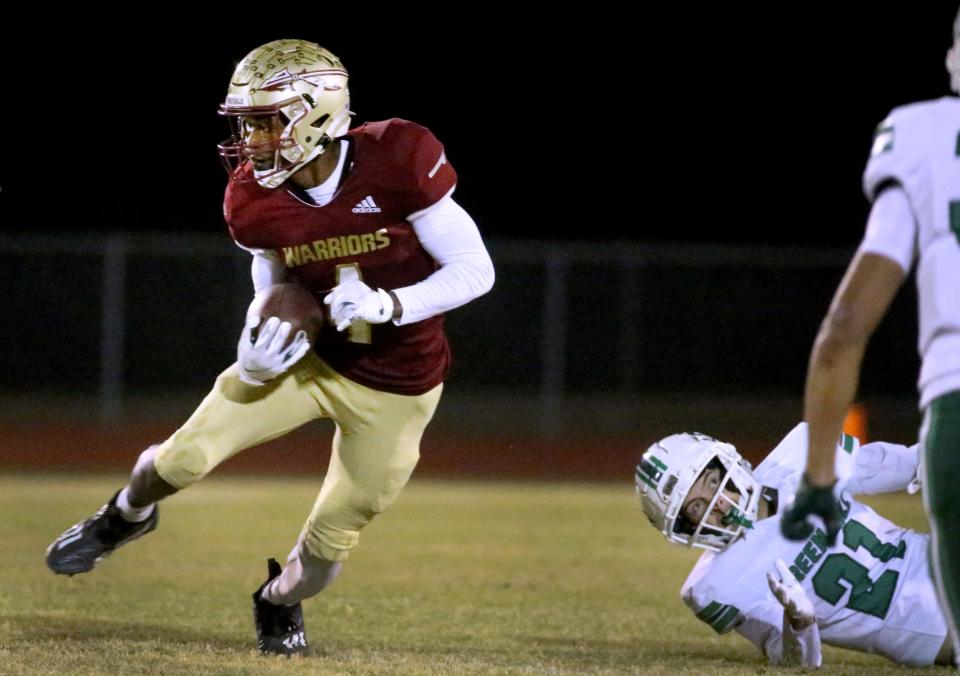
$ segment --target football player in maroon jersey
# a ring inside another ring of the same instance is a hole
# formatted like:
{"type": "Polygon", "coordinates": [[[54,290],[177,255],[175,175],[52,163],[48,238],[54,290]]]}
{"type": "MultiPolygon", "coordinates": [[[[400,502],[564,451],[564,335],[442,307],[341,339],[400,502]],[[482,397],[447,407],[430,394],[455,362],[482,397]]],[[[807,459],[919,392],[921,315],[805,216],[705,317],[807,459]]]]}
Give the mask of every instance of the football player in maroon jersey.
{"type": "Polygon", "coordinates": [[[493,266],[474,221],[452,198],[457,176],[440,143],[425,127],[398,118],[349,128],[348,73],[335,55],[315,44],[300,40],[277,40],[251,51],[236,68],[220,111],[233,125],[233,136],[219,147],[230,174],[224,202],[225,219],[235,243],[251,252],[255,294],[286,280],[304,285],[326,304],[329,321],[311,346],[302,331],[291,338],[290,323],[249,312],[238,346],[238,361],[227,369],[190,419],[167,440],[142,452],[129,481],[96,515],[67,530],[47,550],[47,563],[54,572],[69,575],[90,571],[98,560],[121,545],[156,528],[157,501],[191,485],[233,454],[324,416],[337,423],[329,468],[314,506],[284,568],[271,559],[268,579],[253,595],[259,649],[268,653],[294,654],[307,651],[300,602],[330,585],[359,538],[359,531],[396,499],[418,460],[420,438],[437,405],[451,357],[443,326],[443,313],[488,292],[494,281],[493,266]]]}

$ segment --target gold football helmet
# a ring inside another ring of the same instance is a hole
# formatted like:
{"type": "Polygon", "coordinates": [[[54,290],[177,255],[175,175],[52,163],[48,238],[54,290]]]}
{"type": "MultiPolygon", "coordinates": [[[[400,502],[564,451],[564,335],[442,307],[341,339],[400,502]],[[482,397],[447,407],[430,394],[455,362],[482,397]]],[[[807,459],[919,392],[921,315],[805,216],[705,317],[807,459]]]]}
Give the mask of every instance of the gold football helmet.
{"type": "Polygon", "coordinates": [[[348,73],[335,55],[316,44],[303,40],[283,39],[270,42],[251,51],[238,65],[232,75],[226,98],[218,112],[230,119],[232,136],[217,147],[230,175],[237,180],[240,176],[239,168],[248,160],[254,160],[254,178],[263,188],[276,188],[295,172],[322,153],[333,139],[345,133],[349,126],[349,104],[348,73]]]}

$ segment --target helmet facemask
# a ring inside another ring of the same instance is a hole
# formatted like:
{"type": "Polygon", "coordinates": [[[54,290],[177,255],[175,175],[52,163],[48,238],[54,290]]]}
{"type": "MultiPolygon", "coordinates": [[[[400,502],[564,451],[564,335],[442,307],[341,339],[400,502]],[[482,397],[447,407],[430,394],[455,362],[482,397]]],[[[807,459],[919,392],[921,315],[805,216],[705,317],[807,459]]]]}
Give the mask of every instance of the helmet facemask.
{"type": "Polygon", "coordinates": [[[285,130],[287,125],[279,111],[242,114],[236,113],[223,113],[227,118],[231,131],[230,137],[218,146],[222,160],[228,172],[238,180],[242,180],[238,170],[248,161],[254,162],[253,176],[258,180],[268,178],[272,175],[292,168],[295,163],[285,158],[296,145],[292,138],[282,136],[278,130],[285,130]],[[265,133],[270,140],[263,142],[253,143],[253,131],[254,127],[265,127],[271,131],[265,133]],[[254,157],[268,156],[270,169],[257,169],[254,157]]]}
{"type": "Polygon", "coordinates": [[[736,541],[756,521],[760,496],[760,487],[750,469],[749,463],[740,456],[732,445],[720,442],[705,435],[695,433],[673,435],[650,447],[644,454],[636,470],[636,485],[645,513],[650,521],[670,542],[719,552],[736,541]],[[720,479],[708,505],[696,524],[685,517],[682,508],[699,477],[711,469],[720,470],[720,479]],[[707,523],[717,504],[724,515],[720,524],[707,523]]]}
{"type": "Polygon", "coordinates": [[[721,474],[717,489],[698,522],[692,523],[682,516],[682,504],[680,517],[676,521],[674,529],[677,534],[686,530],[684,522],[690,526],[688,546],[699,547],[715,551],[720,551],[740,537],[744,530],[753,527],[753,522],[756,518],[756,504],[751,505],[751,499],[755,494],[758,502],[759,491],[739,479],[738,464],[728,469],[719,458],[714,458],[700,474],[717,468],[721,474]],[[707,523],[717,506],[723,515],[719,524],[707,523]]]}
{"type": "Polygon", "coordinates": [[[349,95],[346,70],[334,55],[315,44],[299,40],[277,40],[254,50],[238,66],[232,78],[226,99],[218,111],[231,122],[231,138],[219,145],[220,154],[229,173],[236,180],[244,180],[240,168],[253,157],[273,153],[269,167],[254,168],[253,178],[265,188],[276,188],[291,175],[324,152],[333,139],[346,133],[349,126],[349,95]],[[265,124],[270,131],[269,142],[251,143],[250,125],[265,124]]]}

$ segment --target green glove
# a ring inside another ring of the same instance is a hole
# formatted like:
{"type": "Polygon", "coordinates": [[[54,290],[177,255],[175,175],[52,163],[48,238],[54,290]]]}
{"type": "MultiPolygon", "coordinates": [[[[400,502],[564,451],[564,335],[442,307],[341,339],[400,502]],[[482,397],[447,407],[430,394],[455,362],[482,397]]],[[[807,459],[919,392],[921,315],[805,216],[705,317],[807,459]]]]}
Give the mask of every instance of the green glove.
{"type": "Polygon", "coordinates": [[[820,516],[824,524],[828,544],[833,547],[842,525],[842,515],[833,491],[836,483],[826,486],[812,486],[805,473],[793,502],[784,513],[780,523],[781,533],[789,540],[802,540],[807,538],[814,532],[814,525],[807,520],[808,515],[820,516]]]}

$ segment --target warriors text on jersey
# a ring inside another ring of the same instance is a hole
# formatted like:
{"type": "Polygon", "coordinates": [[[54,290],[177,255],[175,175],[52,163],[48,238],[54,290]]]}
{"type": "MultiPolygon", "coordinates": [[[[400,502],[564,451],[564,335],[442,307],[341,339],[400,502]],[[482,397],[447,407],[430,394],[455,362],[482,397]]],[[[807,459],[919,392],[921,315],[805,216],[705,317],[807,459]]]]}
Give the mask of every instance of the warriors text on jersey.
{"type": "MultiPolygon", "coordinates": [[[[348,147],[345,172],[334,199],[320,208],[294,186],[268,190],[253,182],[229,182],[223,210],[232,236],[244,248],[274,250],[286,265],[289,278],[312,290],[319,299],[349,275],[358,275],[369,287],[390,290],[415,284],[432,274],[438,265],[422,247],[406,217],[433,205],[453,190],[457,175],[444,156],[443,147],[429,130],[404,120],[394,119],[362,125],[347,134],[348,147]]],[[[405,395],[423,394],[444,380],[449,368],[450,354],[441,315],[406,325],[358,323],[340,334],[333,325],[326,325],[314,345],[315,351],[340,374],[374,389],[405,395]]],[[[239,171],[251,172],[249,165],[239,171]]]]}
{"type": "MultiPolygon", "coordinates": [[[[708,552],[702,555],[682,588],[683,600],[697,616],[721,634],[735,628],[767,654],[768,642],[782,631],[783,609],[768,588],[765,573],[774,569],[777,558],[786,562],[814,605],[822,642],[835,646],[880,654],[899,663],[932,664],[946,637],[946,627],[928,570],[928,536],[899,527],[856,500],[845,490],[840,500],[845,523],[835,546],[828,548],[824,532],[818,528],[806,542],[792,542],[781,537],[777,515],[756,522],[744,537],[719,553],[708,552]]],[[[807,427],[801,422],[753,472],[760,485],[777,489],[779,505],[788,503],[804,469],[807,427]]],[[[845,436],[838,452],[837,467],[840,478],[852,491],[867,492],[857,476],[876,470],[877,462],[857,463],[856,456],[862,451],[854,438],[845,436]]],[[[909,474],[892,459],[887,471],[905,477],[900,483],[907,484],[909,474]]]]}
{"type": "Polygon", "coordinates": [[[878,127],[870,159],[865,170],[863,181],[866,195],[872,201],[889,185],[901,186],[908,198],[915,222],[903,226],[915,228],[913,239],[918,257],[917,283],[920,318],[919,349],[923,362],[919,382],[921,408],[942,394],[960,389],[960,97],[945,97],[938,100],[916,103],[895,109],[878,127]]]}

